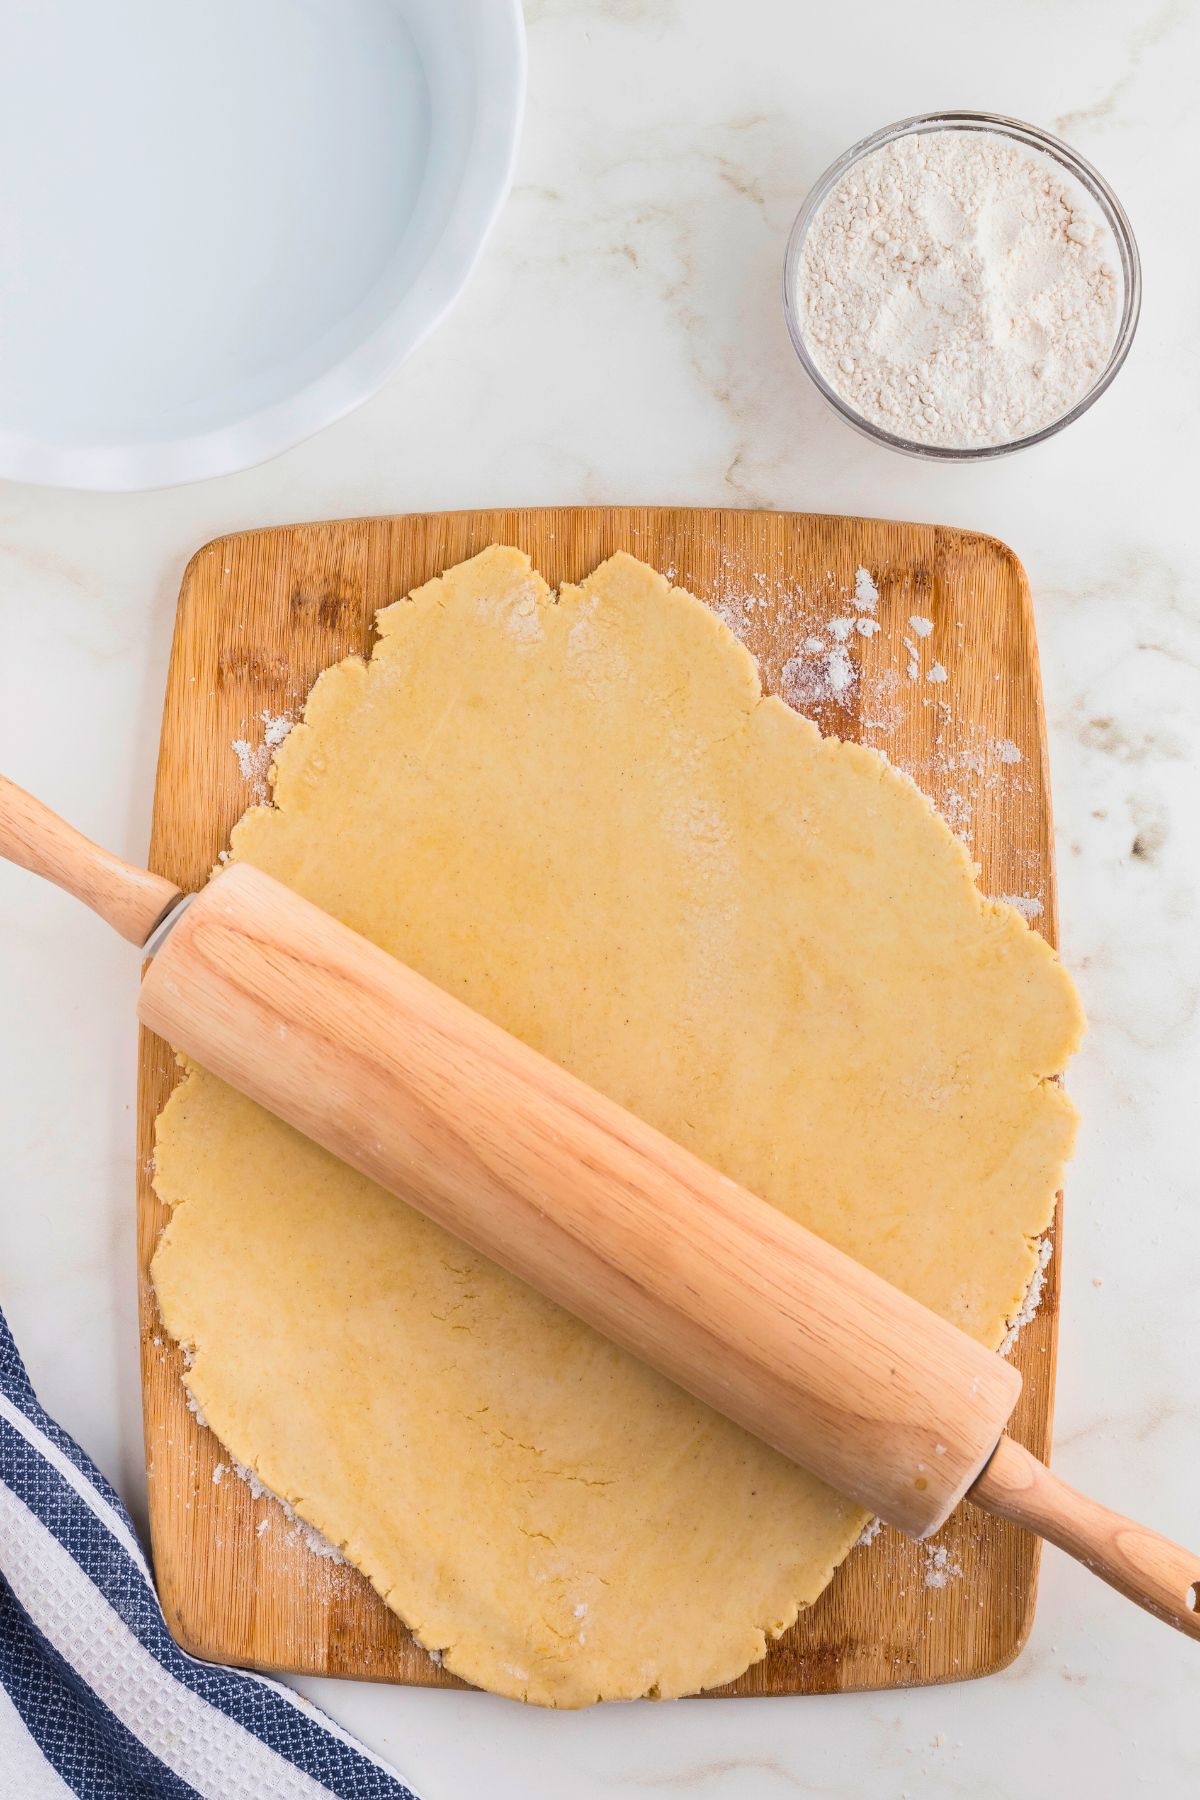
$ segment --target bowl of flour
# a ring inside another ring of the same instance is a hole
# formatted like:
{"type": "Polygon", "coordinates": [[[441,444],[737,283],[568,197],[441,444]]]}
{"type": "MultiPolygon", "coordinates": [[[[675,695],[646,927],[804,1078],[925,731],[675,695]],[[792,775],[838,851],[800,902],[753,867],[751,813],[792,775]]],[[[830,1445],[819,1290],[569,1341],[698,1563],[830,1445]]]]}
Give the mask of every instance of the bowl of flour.
{"type": "Polygon", "coordinates": [[[824,398],[841,417],[875,440],[909,454],[943,460],[980,460],[1029,446],[1053,435],[1088,409],[1110,384],[1128,353],[1140,309],[1140,265],[1133,233],[1120,203],[1098,173],[1070,147],[1035,127],[990,113],[925,114],[887,127],[846,151],[811,190],[791,232],[785,264],[785,314],[797,355],[824,398]]]}

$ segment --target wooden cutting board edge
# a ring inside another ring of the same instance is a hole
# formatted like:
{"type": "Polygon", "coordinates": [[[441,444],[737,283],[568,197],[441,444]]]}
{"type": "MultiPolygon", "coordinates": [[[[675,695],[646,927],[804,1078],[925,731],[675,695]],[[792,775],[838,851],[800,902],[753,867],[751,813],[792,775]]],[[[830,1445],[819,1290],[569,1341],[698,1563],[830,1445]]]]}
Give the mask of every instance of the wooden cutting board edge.
{"type": "MultiPolygon", "coordinates": [[[[1044,843],[1042,934],[1058,942],[1045,726],[1030,594],[1024,571],[1010,548],[983,533],[835,515],[745,513],[736,508],[563,508],[488,509],[340,520],[227,534],[200,548],[185,567],[172,647],[156,788],[151,866],[177,880],[201,880],[212,862],[212,823],[197,816],[181,838],[167,829],[167,809],[180,790],[170,748],[198,704],[182,672],[203,599],[205,561],[267,550],[286,539],[290,548],[322,538],[366,536],[369,563],[372,535],[403,531],[445,537],[474,520],[495,537],[526,544],[545,520],[586,522],[584,562],[601,560],[612,540],[605,526],[620,519],[680,523],[715,519],[719,531],[753,519],[866,536],[911,531],[929,539],[932,563],[947,545],[991,559],[1005,568],[1021,618],[1019,630],[1035,728],[1044,843]]],[[[195,1608],[196,1570],[182,1519],[220,1492],[193,1485],[189,1498],[176,1483],[178,1457],[160,1472],[154,1454],[187,1437],[206,1474],[216,1466],[220,1450],[187,1408],[179,1375],[183,1362],[158,1320],[147,1268],[166,1215],[151,1186],[153,1121],[177,1075],[169,1049],[143,1032],[139,1068],[138,1260],[148,1464],[156,1571],[169,1621],[184,1647],[201,1656],[270,1669],[295,1669],[431,1686],[463,1686],[427,1657],[355,1572],[348,1577],[365,1591],[355,1597],[382,1622],[393,1653],[379,1655],[339,1628],[308,1655],[259,1656],[243,1631],[229,1631],[229,1584],[202,1570],[199,1593],[212,1603],[195,1608]]],[[[935,1667],[926,1657],[896,1657],[890,1670],[875,1665],[864,1679],[854,1659],[839,1652],[830,1613],[862,1608],[858,1570],[891,1562],[891,1582],[911,1580],[914,1548],[889,1531],[870,1552],[853,1552],[819,1600],[761,1662],[716,1695],[876,1690],[978,1677],[1004,1669],[1021,1652],[1033,1623],[1039,1543],[975,1514],[980,1539],[1009,1564],[1002,1630],[988,1653],[967,1632],[961,1657],[947,1653],[935,1667]]],[[[1038,1314],[1023,1332],[1015,1355],[1026,1376],[1026,1389],[1014,1419],[1014,1433],[1042,1455],[1048,1454],[1054,1383],[1062,1219],[1060,1195],[1052,1230],[1053,1249],[1038,1314]]],[[[966,1613],[966,1580],[933,1591],[930,1602],[939,1606],[947,1595],[966,1613]]],[[[252,1565],[243,1574],[253,1587],[252,1621],[258,1610],[259,1585],[252,1565]]],[[[372,600],[370,612],[408,589],[403,586],[372,600]]],[[[982,1611],[997,1599],[995,1580],[989,1577],[989,1597],[976,1603],[982,1611]]],[[[645,543],[626,546],[655,560],[645,543]]],[[[290,1562],[314,1560],[299,1547],[290,1562]]]]}

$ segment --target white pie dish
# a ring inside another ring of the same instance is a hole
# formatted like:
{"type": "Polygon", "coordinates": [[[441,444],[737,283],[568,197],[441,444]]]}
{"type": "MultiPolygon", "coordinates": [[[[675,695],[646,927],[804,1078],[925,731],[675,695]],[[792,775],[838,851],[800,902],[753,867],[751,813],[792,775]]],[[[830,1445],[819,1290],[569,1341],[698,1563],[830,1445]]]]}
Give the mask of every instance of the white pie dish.
{"type": "Polygon", "coordinates": [[[7,172],[0,218],[0,477],[77,488],[131,491],[233,472],[287,449],[368,398],[438,322],[462,290],[509,188],[524,101],[525,53],[520,0],[213,0],[159,7],[154,0],[46,0],[11,14],[0,72],[0,158],[7,172]]]}

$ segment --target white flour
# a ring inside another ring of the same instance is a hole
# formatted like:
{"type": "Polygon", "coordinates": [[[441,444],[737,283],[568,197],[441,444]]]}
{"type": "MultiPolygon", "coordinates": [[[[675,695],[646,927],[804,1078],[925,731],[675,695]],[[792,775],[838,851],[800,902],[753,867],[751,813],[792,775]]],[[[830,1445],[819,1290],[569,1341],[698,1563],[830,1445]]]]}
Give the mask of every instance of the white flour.
{"type": "Polygon", "coordinates": [[[871,572],[865,567],[860,565],[856,570],[855,579],[855,599],[858,606],[865,611],[874,611],[879,597],[879,592],[871,572]]]}
{"type": "Polygon", "coordinates": [[[248,786],[255,801],[261,805],[267,800],[269,791],[269,771],[275,750],[287,736],[296,721],[293,714],[286,712],[275,717],[265,708],[258,716],[264,726],[262,743],[256,746],[247,739],[241,738],[232,741],[231,746],[237,758],[241,775],[248,786]]]}
{"type": "Polygon", "coordinates": [[[948,129],[898,137],[848,170],[821,207],[806,236],[797,273],[797,313],[805,344],[823,378],[864,419],[900,437],[928,445],[976,449],[1010,442],[1053,424],[1087,393],[1104,370],[1118,327],[1122,293],[1117,249],[1109,228],[1082,190],[1057,164],[997,133],[948,129]]]}
{"type": "MultiPolygon", "coordinates": [[[[779,693],[788,704],[811,717],[827,733],[842,735],[848,711],[855,708],[862,741],[881,751],[935,800],[952,831],[971,847],[977,807],[985,817],[994,810],[1001,792],[1011,803],[1033,792],[1034,772],[1025,770],[1021,745],[955,709],[957,623],[909,609],[917,595],[887,606],[880,594],[890,575],[858,566],[852,579],[830,571],[807,591],[785,582],[765,601],[778,611],[785,654],[779,673],[779,693]],[[924,713],[929,717],[933,733],[909,729],[924,713]],[[908,682],[916,691],[904,698],[908,682]]],[[[730,587],[713,602],[717,614],[745,641],[756,642],[755,623],[763,606],[765,578],[730,569],[730,587]]],[[[1024,851],[1003,883],[1013,891],[1000,896],[1032,922],[1044,913],[1043,872],[1037,858],[1024,851]]]]}
{"type": "Polygon", "coordinates": [[[963,1576],[962,1566],[952,1558],[951,1554],[945,1546],[924,1543],[919,1546],[925,1561],[924,1583],[927,1588],[945,1588],[951,1580],[963,1576]]]}
{"type": "Polygon", "coordinates": [[[812,659],[794,655],[784,663],[781,674],[781,692],[787,703],[797,710],[804,710],[805,706],[818,706],[827,701],[846,701],[852,694],[859,678],[857,670],[844,644],[839,644],[812,659]]]}
{"type": "Polygon", "coordinates": [[[1007,1333],[1000,1346],[999,1354],[1006,1355],[1015,1344],[1022,1328],[1035,1317],[1040,1305],[1047,1269],[1053,1253],[1053,1246],[1049,1237],[1045,1236],[1037,1242],[1037,1262],[1023,1303],[1012,1319],[1007,1333]]]}
{"type": "MultiPolygon", "coordinates": [[[[291,1527],[288,1537],[299,1538],[310,1552],[319,1558],[341,1564],[347,1561],[342,1552],[315,1528],[299,1517],[289,1503],[260,1480],[255,1471],[235,1461],[231,1464],[233,1472],[248,1485],[254,1498],[269,1498],[279,1505],[291,1527]]],[[[256,1528],[256,1535],[261,1537],[270,1521],[260,1521],[256,1528]]]]}
{"type": "Polygon", "coordinates": [[[996,897],[1004,904],[1012,907],[1023,915],[1030,922],[1041,916],[1044,910],[1044,903],[1038,896],[1028,895],[1005,894],[996,897]]]}

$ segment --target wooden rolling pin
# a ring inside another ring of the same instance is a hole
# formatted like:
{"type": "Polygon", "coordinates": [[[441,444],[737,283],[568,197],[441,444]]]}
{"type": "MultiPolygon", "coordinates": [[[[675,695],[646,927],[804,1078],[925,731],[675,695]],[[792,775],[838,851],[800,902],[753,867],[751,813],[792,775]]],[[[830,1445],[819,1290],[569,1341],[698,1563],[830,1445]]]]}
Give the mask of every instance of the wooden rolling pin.
{"type": "Polygon", "coordinates": [[[251,865],[230,865],[194,896],[103,851],[0,776],[0,854],[66,888],[152,957],[140,988],[139,1018],[169,1043],[819,1477],[913,1537],[931,1534],[962,1499],[1041,1534],[1159,1618],[1200,1640],[1200,1558],[1074,1492],[1003,1432],[1021,1385],[1011,1365],[251,865]]]}

